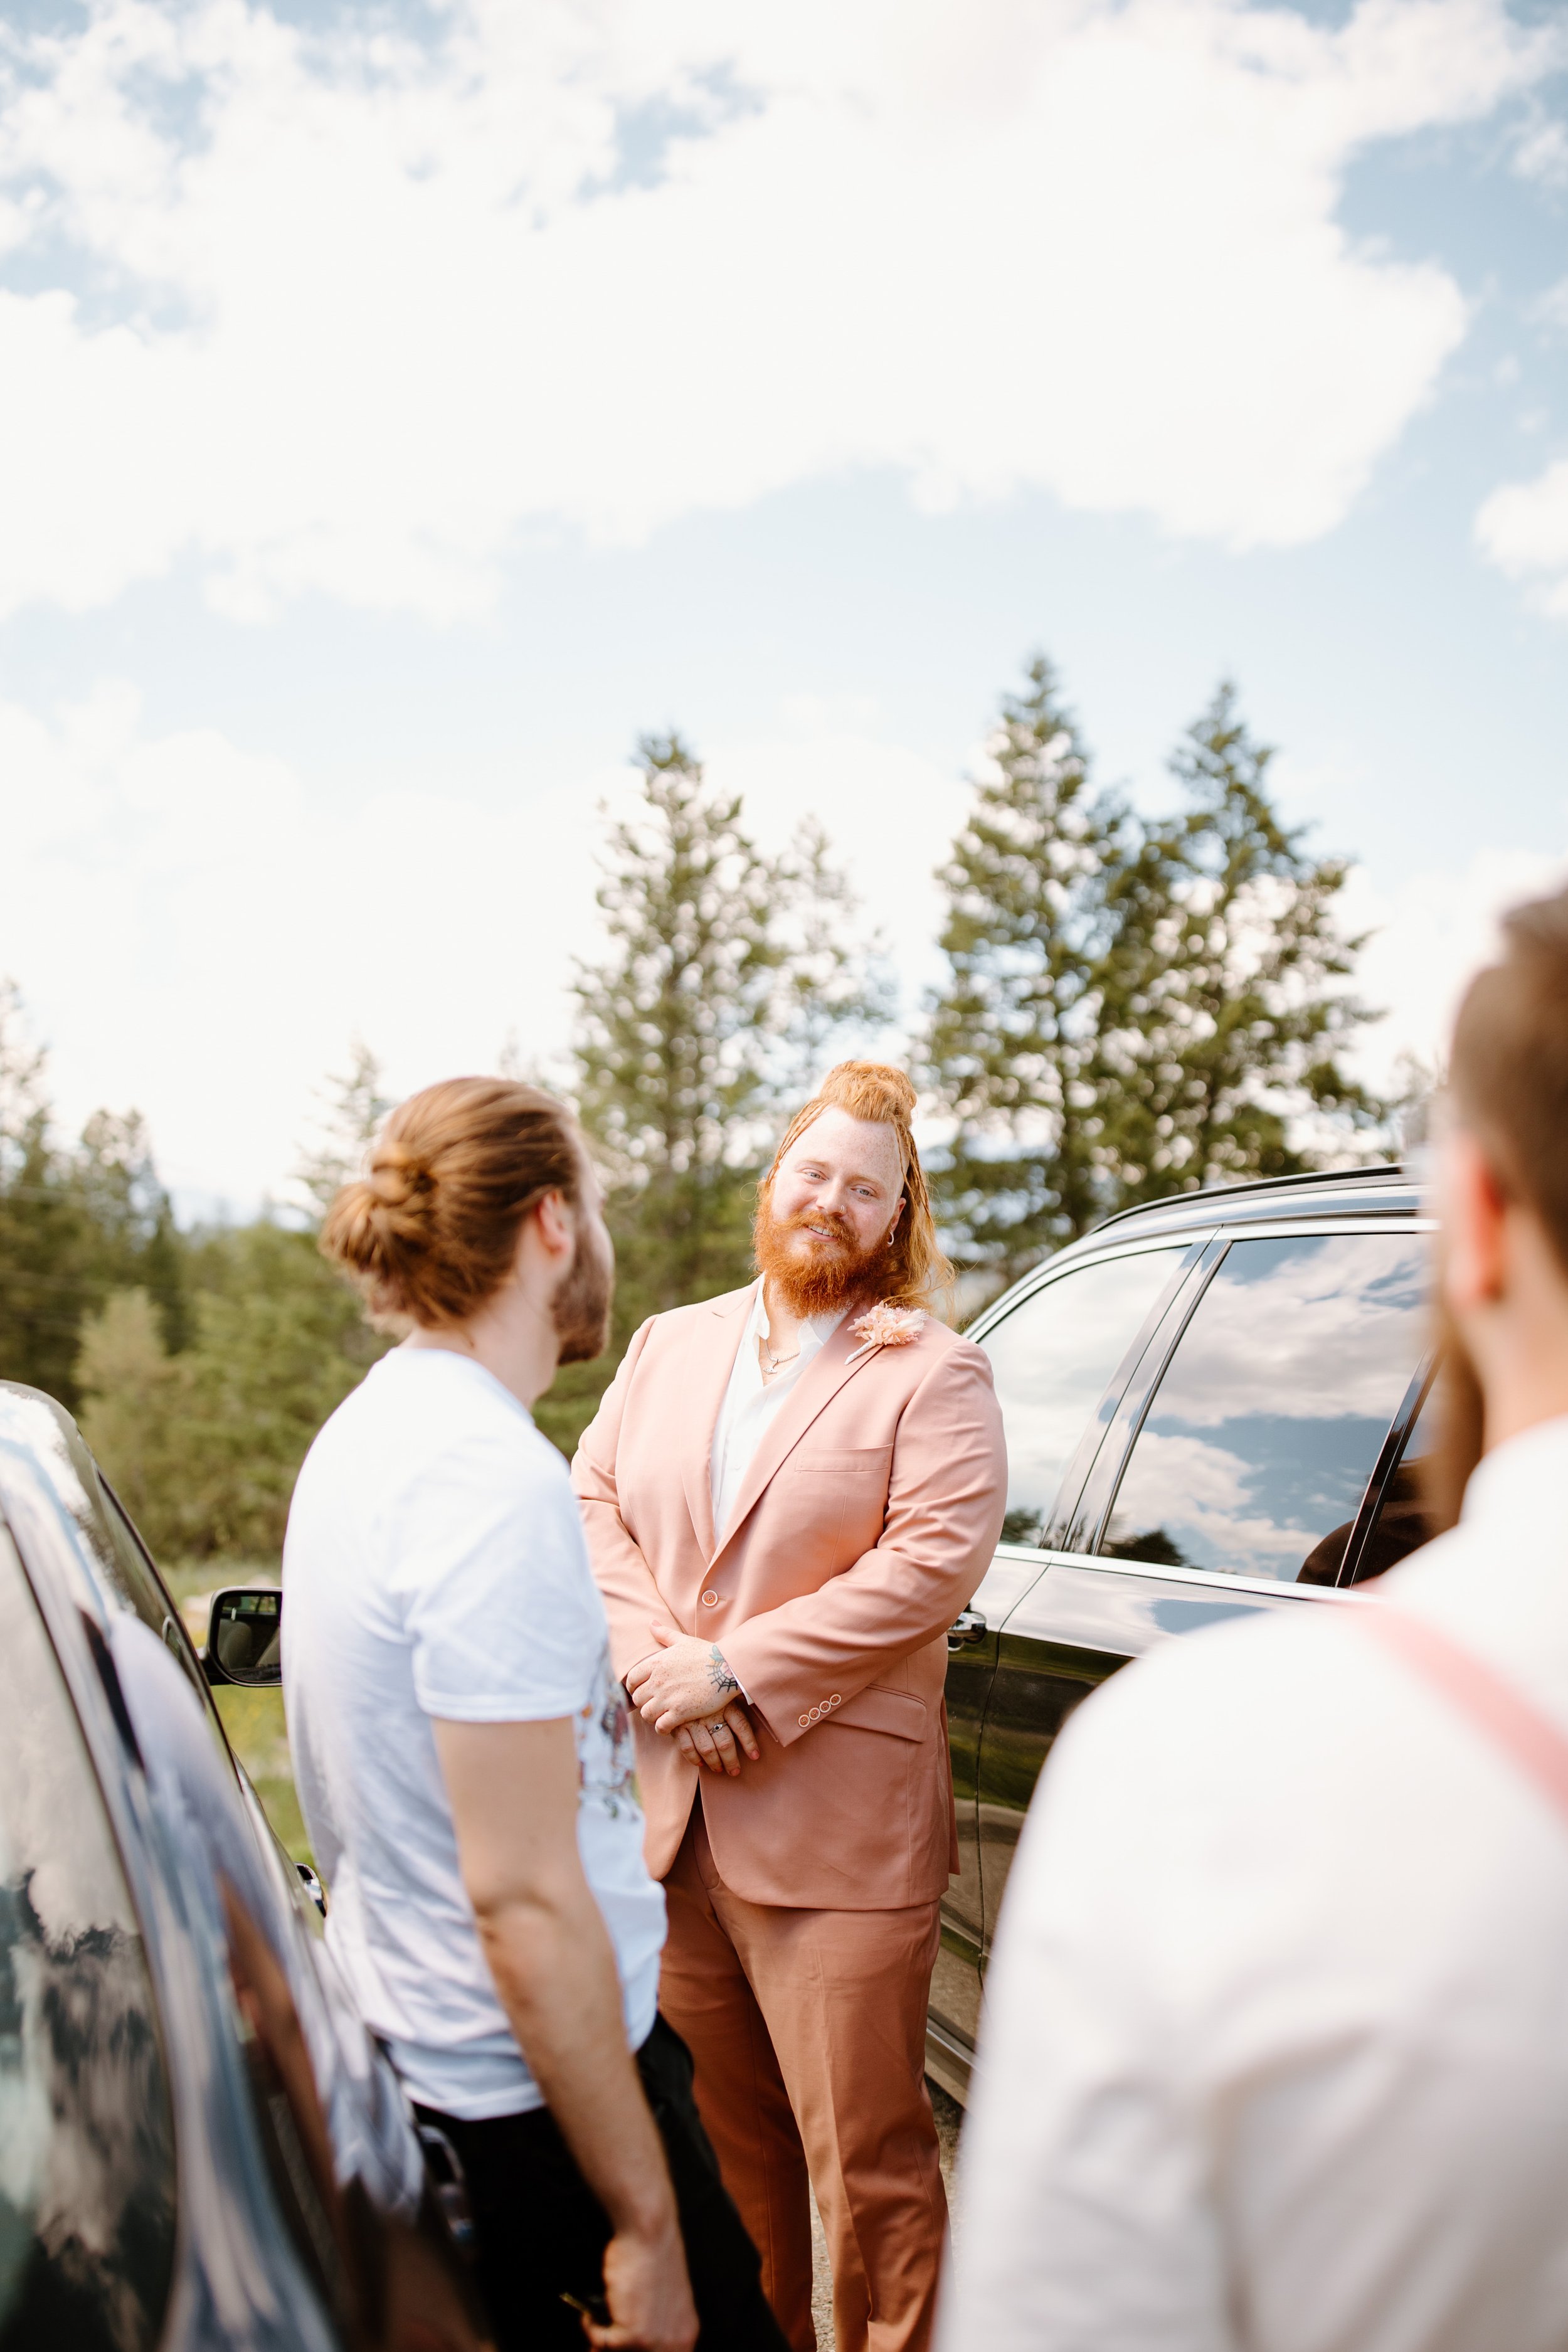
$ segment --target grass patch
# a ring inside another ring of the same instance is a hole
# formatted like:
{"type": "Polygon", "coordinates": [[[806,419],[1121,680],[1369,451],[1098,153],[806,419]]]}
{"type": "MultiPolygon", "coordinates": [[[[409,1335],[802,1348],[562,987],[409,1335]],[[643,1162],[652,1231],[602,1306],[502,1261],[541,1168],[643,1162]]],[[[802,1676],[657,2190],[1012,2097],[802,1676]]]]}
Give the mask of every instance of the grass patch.
{"type": "Polygon", "coordinates": [[[294,1786],[281,1690],[218,1686],[214,1695],[231,1745],[252,1780],[276,1833],[293,1860],[311,1864],[312,1855],[294,1786]]]}

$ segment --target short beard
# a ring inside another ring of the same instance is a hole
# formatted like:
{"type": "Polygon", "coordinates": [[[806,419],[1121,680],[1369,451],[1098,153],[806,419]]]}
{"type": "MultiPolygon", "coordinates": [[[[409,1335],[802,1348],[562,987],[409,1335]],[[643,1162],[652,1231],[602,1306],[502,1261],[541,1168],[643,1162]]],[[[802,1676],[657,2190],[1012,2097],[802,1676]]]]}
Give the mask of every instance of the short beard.
{"type": "Polygon", "coordinates": [[[1437,1409],[1436,1444],[1418,1464],[1422,1497],[1435,1536],[1458,1524],[1466,1489],[1484,1451],[1484,1396],[1474,1361],[1447,1306],[1438,1306],[1440,1360],[1436,1383],[1437,1409]]]}
{"type": "Polygon", "coordinates": [[[614,1261],[598,1230],[579,1230],[573,1264],[552,1300],[552,1318],[559,1341],[558,1362],[563,1365],[589,1361],[602,1353],[608,1343],[615,1276],[614,1261]]]}
{"type": "Polygon", "coordinates": [[[837,1238],[826,1241],[809,1232],[807,1219],[783,1220],[775,1216],[766,1197],[759,1202],[753,1226],[753,1250],[759,1274],[773,1286],[788,1311],[801,1320],[843,1313],[858,1297],[878,1297],[887,1286],[889,1273],[889,1236],[863,1249],[858,1247],[847,1222],[835,1216],[813,1215],[808,1223],[828,1225],[837,1238]]]}

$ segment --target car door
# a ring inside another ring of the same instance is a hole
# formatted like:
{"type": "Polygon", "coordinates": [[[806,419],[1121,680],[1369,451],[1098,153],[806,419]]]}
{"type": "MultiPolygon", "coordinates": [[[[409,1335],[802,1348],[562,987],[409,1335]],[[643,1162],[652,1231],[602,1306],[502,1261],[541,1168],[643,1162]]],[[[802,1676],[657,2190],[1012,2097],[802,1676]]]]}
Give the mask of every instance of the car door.
{"type": "Polygon", "coordinates": [[[7,1529],[0,1524],[0,2344],[76,2348],[76,2352],[151,2352],[161,2338],[175,2273],[178,2205],[174,2116],[164,2032],[140,1919],[72,1702],[7,1529]]]}
{"type": "Polygon", "coordinates": [[[1080,1454],[1081,1486],[1061,1496],[1045,1562],[1002,1622],[983,1724],[975,1811],[984,1958],[994,1935],[1014,1850],[1042,1762],[1071,1710],[1116,1668],[1161,1640],[1239,1614],[1325,1600],[1342,1574],[1426,1347],[1426,1249],[1421,1234],[1401,1222],[1222,1231],[1190,1255],[1133,1364],[1101,1401],[1100,1442],[1080,1454]]]}
{"type": "Polygon", "coordinates": [[[1001,1543],[971,1607],[951,1637],[946,1696],[959,1829],[960,1873],[942,1906],[942,1930],[931,1995],[933,2074],[962,2089],[978,2018],[984,1927],[977,1812],[980,1738],[998,1651],[998,1630],[1042,1570],[1041,1540],[1053,1523],[1063,1485],[1086,1446],[1098,1444],[1097,1410],[1120,1370],[1135,1362],[1165,1300],[1201,1251],[1189,1237],[1159,1238],[1055,1263],[982,1323],[974,1335],[990,1357],[1007,1436],[1010,1486],[1001,1543]]]}

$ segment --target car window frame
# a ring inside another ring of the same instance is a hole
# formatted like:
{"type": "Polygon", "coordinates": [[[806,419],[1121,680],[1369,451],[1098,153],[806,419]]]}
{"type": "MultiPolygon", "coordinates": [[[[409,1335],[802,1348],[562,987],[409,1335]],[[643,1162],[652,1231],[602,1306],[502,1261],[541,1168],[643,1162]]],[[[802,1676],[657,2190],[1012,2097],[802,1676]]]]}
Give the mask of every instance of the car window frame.
{"type": "Polygon", "coordinates": [[[1361,1581],[1359,1568],[1394,1475],[1403,1463],[1406,1446],[1436,1382],[1438,1368],[1438,1349],[1430,1345],[1424,1353],[1383,1444],[1362,1501],[1335,1588],[1350,1588],[1361,1581]]]}
{"type": "Polygon", "coordinates": [[[1429,1383],[1431,1349],[1426,1350],[1390,1423],[1360,1500],[1338,1578],[1333,1585],[1306,1585],[1277,1579],[1233,1576],[1225,1571],[1118,1559],[1099,1550],[1142,1424],[1192,1316],[1233,1243],[1242,1240],[1364,1235],[1373,1232],[1436,1233],[1439,1222],[1431,1215],[1365,1216],[1322,1214],[1229,1222],[1216,1228],[1204,1255],[1200,1275],[1180,1297],[1181,1317],[1167,1313],[1170,1328],[1151,1339],[1148,1362],[1139,1363],[1106,1441],[1122,1435],[1113,1476],[1098,1475],[1082,1499],[1097,1509],[1086,1547],[1061,1548],[1058,1557],[1104,1571],[1173,1580],[1214,1590],[1290,1594],[1305,1601],[1332,1600],[1348,1587],[1347,1569],[1363,1549],[1383,1489],[1397,1463],[1404,1438],[1389,1455],[1402,1422],[1406,1436],[1415,1416],[1404,1420],[1413,1391],[1424,1397],[1423,1375],[1429,1383]]]}
{"type": "Polygon", "coordinates": [[[977,1319],[965,1335],[983,1348],[987,1338],[1018,1313],[1026,1312],[1046,1291],[1092,1267],[1134,1256],[1163,1254],[1175,1260],[1170,1278],[1139,1324],[1084,1424],[1082,1433],[1065,1465],[1038,1542],[998,1541],[994,1557],[1038,1564],[1047,1552],[1061,1548],[1055,1538],[1070,1524],[1082,1485],[1100,1451],[1118,1403],[1163,1318],[1188,1280],[1214,1231],[1211,1226],[1197,1235],[1174,1233],[1121,1237],[1110,1247],[1086,1250],[1065,1264],[1066,1253],[1047,1262],[1028,1286],[1009,1291],[977,1319]]]}

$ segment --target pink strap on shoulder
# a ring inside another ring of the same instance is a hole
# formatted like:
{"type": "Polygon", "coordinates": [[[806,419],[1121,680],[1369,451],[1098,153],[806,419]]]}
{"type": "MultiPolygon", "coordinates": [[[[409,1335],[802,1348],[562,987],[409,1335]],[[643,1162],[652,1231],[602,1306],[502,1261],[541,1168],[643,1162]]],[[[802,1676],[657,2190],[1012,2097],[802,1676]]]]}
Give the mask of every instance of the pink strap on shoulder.
{"type": "Polygon", "coordinates": [[[1353,1604],[1354,1619],[1438,1691],[1495,1746],[1508,1755],[1561,1814],[1568,1819],[1568,1738],[1532,1701],[1481,1658],[1424,1620],[1382,1602],[1353,1604]]]}

